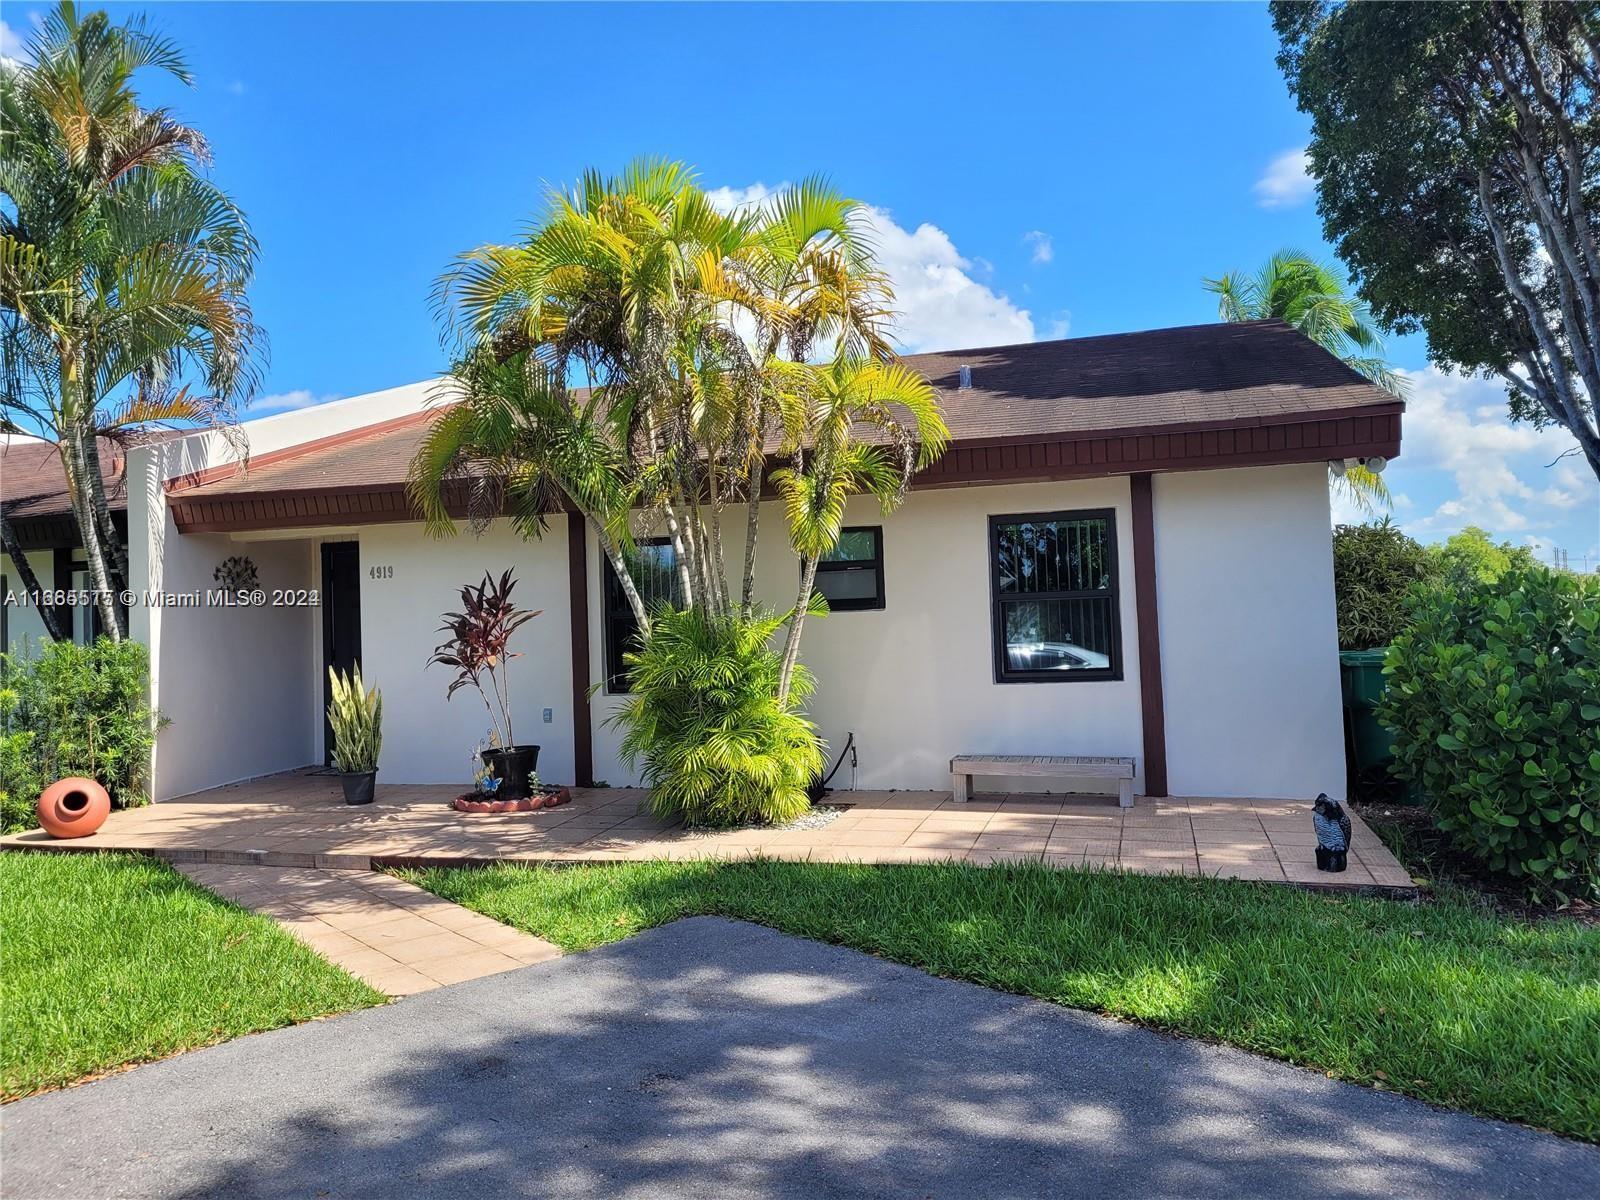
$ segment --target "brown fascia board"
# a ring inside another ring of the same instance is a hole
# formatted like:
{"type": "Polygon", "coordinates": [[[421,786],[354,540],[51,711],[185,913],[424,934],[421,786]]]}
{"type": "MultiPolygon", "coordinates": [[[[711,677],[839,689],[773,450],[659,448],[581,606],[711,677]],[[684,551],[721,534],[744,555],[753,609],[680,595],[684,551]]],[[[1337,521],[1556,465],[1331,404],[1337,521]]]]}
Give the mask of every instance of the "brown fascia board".
{"type": "MultiPolygon", "coordinates": [[[[1296,463],[1379,455],[1392,459],[1399,456],[1401,403],[1359,409],[1289,414],[1282,419],[1248,418],[1226,422],[1138,429],[1120,433],[1067,434],[954,442],[940,459],[913,479],[913,489],[980,485],[1296,463]]],[[[412,521],[421,519],[400,482],[332,488],[214,494],[185,498],[181,492],[170,497],[175,522],[182,532],[218,532],[412,521]]],[[[452,515],[461,516],[465,506],[451,505],[452,515]]]]}
{"type": "Polygon", "coordinates": [[[1404,414],[1405,403],[1397,399],[1390,403],[1365,405],[1358,409],[1344,408],[1245,416],[1231,419],[1164,423],[1159,425],[1141,425],[1039,434],[1024,434],[961,439],[957,444],[970,449],[1015,445],[1202,432],[1214,432],[1270,426],[1304,424],[1342,418],[1404,414]]]}
{"type": "MultiPolygon", "coordinates": [[[[28,551],[62,548],[75,548],[80,545],[81,535],[74,516],[70,514],[51,514],[39,517],[26,517],[12,520],[12,531],[21,550],[28,551]]],[[[113,512],[113,521],[122,516],[125,524],[125,513],[113,512]]],[[[58,582],[56,586],[65,588],[65,583],[58,582]]],[[[0,568],[5,565],[0,559],[0,568]]]]}
{"type": "Polygon", "coordinates": [[[1107,436],[1065,436],[979,443],[957,443],[913,482],[916,487],[954,486],[1293,463],[1379,455],[1392,459],[1400,453],[1400,412],[1397,405],[1378,412],[1297,414],[1294,421],[1181,427],[1173,432],[1139,432],[1107,436]]]}

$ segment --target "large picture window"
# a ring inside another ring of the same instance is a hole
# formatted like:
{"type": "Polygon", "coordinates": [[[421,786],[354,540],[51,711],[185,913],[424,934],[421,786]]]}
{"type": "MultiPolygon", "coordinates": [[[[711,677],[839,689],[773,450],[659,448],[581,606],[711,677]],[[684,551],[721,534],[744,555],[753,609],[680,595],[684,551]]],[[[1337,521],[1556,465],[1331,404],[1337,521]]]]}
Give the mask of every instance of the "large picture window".
{"type": "Polygon", "coordinates": [[[880,609],[884,607],[882,526],[844,527],[835,549],[818,562],[814,589],[826,598],[832,611],[880,609]]]}
{"type": "Polygon", "coordinates": [[[996,682],[1041,682],[1120,679],[1122,674],[1114,512],[1110,509],[990,517],[990,534],[995,674],[996,682]]]}
{"type": "MultiPolygon", "coordinates": [[[[631,690],[624,654],[639,649],[639,625],[609,559],[603,560],[605,617],[604,646],[607,693],[624,694],[631,690]]],[[[666,539],[640,540],[627,554],[630,571],[647,611],[651,611],[663,605],[678,607],[682,601],[676,566],[675,551],[666,539]]]]}

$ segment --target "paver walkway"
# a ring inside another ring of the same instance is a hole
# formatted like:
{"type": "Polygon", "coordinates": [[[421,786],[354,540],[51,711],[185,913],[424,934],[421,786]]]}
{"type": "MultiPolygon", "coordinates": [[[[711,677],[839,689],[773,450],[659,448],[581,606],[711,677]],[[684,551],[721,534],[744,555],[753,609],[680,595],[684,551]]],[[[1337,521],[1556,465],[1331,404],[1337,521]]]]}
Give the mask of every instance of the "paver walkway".
{"type": "Polygon", "coordinates": [[[721,834],[691,832],[656,820],[646,811],[647,793],[636,789],[574,789],[572,804],[525,814],[468,815],[448,807],[456,787],[378,784],[376,803],[356,808],[343,804],[337,778],[303,769],[112,815],[98,834],[74,843],[56,843],[37,830],[0,838],[0,848],[123,849],[147,852],[177,862],[359,869],[404,864],[469,865],[496,861],[563,862],[761,856],[795,860],[887,863],[950,860],[978,864],[1025,859],[1058,866],[1101,865],[1136,871],[1216,875],[1336,888],[1370,888],[1413,894],[1413,881],[1375,834],[1352,813],[1353,843],[1348,872],[1336,875],[1315,870],[1310,805],[1303,801],[1214,798],[1138,799],[1133,809],[1119,809],[1114,797],[1048,795],[984,796],[956,805],[945,791],[858,791],[833,793],[830,800],[851,806],[836,821],[817,829],[749,829],[721,834]]]}
{"type": "Polygon", "coordinates": [[[1600,1149],[1333,1081],[1311,1071],[926,974],[863,954],[732,921],[696,917],[597,950],[431,992],[401,1003],[236,1040],[3,1108],[5,1195],[37,1200],[143,1196],[177,1200],[554,1198],[741,1197],[1040,1197],[1406,1200],[1591,1200],[1600,1193],[1600,1149]]]}
{"type": "Polygon", "coordinates": [[[369,871],[178,863],[177,869],[202,886],[242,906],[269,915],[318,952],[387,995],[402,996],[510,970],[560,956],[558,946],[447,901],[393,877],[369,871]]]}

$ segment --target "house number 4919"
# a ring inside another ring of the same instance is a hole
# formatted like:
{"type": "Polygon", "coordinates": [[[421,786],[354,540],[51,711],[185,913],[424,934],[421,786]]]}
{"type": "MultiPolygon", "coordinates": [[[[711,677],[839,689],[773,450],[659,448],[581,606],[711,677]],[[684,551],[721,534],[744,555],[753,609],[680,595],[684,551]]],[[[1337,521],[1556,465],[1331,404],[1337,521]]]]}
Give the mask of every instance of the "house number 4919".
{"type": "Polygon", "coordinates": [[[394,567],[391,565],[375,565],[369,568],[369,578],[374,580],[385,579],[392,579],[394,576],[394,567]]]}

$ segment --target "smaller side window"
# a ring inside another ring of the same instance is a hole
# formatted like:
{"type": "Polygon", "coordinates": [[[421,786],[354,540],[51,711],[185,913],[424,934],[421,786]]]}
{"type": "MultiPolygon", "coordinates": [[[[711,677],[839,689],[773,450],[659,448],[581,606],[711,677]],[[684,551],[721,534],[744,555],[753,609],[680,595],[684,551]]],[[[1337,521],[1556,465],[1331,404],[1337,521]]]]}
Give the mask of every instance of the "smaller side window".
{"type": "Polygon", "coordinates": [[[882,526],[844,527],[833,551],[818,563],[814,589],[827,599],[830,609],[838,611],[885,609],[882,526]]]}
{"type": "MultiPolygon", "coordinates": [[[[604,649],[607,694],[617,695],[631,692],[630,674],[623,655],[639,648],[639,625],[609,559],[602,558],[605,608],[604,649]]],[[[632,579],[648,612],[663,604],[678,607],[682,602],[677,578],[675,550],[664,538],[641,539],[626,555],[632,579]]]]}

